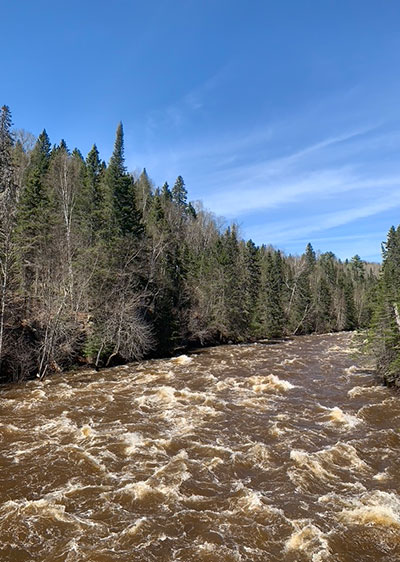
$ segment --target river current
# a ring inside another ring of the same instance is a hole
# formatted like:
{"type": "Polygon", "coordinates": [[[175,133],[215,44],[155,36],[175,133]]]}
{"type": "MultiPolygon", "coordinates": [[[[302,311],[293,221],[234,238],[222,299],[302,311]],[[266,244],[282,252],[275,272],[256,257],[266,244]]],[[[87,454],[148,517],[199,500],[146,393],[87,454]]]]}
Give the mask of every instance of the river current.
{"type": "Polygon", "coordinates": [[[377,384],[371,369],[357,357],[352,334],[341,334],[300,337],[274,345],[258,344],[210,348],[168,360],[154,360],[95,373],[85,371],[3,388],[0,393],[0,561],[78,562],[143,561],[221,562],[240,561],[335,562],[400,561],[400,394],[377,384]]]}

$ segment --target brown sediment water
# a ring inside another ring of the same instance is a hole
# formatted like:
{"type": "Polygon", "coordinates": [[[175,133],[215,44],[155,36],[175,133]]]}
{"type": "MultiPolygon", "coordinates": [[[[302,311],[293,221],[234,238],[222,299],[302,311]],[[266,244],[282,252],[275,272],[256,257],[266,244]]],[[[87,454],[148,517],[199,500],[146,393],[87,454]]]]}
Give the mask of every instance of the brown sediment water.
{"type": "Polygon", "coordinates": [[[78,562],[141,561],[244,561],[333,562],[400,561],[400,394],[378,385],[372,372],[356,358],[352,334],[342,334],[300,337],[274,345],[258,344],[212,348],[169,360],[154,360],[95,373],[81,372],[2,388],[0,422],[0,561],[78,562]]]}

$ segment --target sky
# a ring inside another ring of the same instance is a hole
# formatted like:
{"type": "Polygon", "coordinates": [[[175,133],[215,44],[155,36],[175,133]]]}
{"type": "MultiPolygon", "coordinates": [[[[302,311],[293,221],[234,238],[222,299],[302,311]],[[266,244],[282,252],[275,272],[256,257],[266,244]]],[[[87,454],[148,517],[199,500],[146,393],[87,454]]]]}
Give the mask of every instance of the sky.
{"type": "Polygon", "coordinates": [[[233,221],[239,225],[242,236],[259,244],[270,244],[288,253],[301,254],[309,241],[316,250],[334,252],[341,260],[359,254],[363,260],[380,261],[382,243],[391,225],[400,224],[400,2],[394,0],[207,0],[91,1],[0,0],[1,25],[0,40],[1,64],[0,103],[11,107],[15,129],[24,129],[37,136],[45,127],[53,144],[64,138],[70,148],[78,147],[85,156],[95,142],[103,159],[109,161],[119,120],[124,124],[126,165],[131,172],[146,169],[155,186],[173,182],[182,174],[192,201],[199,201],[227,224],[233,221]]]}

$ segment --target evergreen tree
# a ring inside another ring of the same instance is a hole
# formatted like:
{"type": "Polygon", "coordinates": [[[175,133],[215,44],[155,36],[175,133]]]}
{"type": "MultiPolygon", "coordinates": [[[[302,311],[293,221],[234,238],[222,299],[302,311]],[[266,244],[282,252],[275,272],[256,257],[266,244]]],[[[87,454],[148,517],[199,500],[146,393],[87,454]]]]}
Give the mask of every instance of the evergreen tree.
{"type": "Polygon", "coordinates": [[[315,302],[315,315],[316,319],[315,324],[317,333],[322,333],[331,331],[332,327],[332,308],[333,300],[330,286],[325,276],[321,274],[317,282],[317,292],[315,302]]]}
{"type": "Polygon", "coordinates": [[[33,285],[38,276],[42,254],[48,246],[52,219],[52,203],[47,184],[47,174],[50,162],[51,145],[45,129],[39,136],[31,154],[30,161],[25,174],[25,184],[19,200],[17,223],[17,237],[20,255],[22,271],[22,285],[27,305],[32,295],[36,293],[36,286],[33,285]]]}
{"type": "Polygon", "coordinates": [[[247,310],[249,310],[250,320],[250,330],[253,335],[256,331],[256,318],[257,302],[260,289],[260,278],[261,274],[260,267],[259,249],[255,246],[254,241],[250,240],[246,243],[245,252],[245,262],[248,279],[246,295],[247,301],[247,310]]]}
{"type": "Polygon", "coordinates": [[[383,257],[382,272],[376,292],[375,305],[371,322],[370,343],[377,357],[378,369],[386,383],[390,384],[395,383],[399,384],[400,378],[400,280],[400,228],[396,229],[392,226],[389,230],[387,240],[383,247],[383,257]]]}
{"type": "Polygon", "coordinates": [[[356,310],[354,300],[354,287],[353,282],[350,275],[346,275],[344,285],[344,294],[346,309],[346,317],[345,330],[354,330],[357,326],[356,314],[356,310]]]}
{"type": "Polygon", "coordinates": [[[268,254],[267,261],[266,297],[268,309],[266,328],[266,337],[281,337],[283,334],[285,321],[285,317],[282,302],[283,280],[283,268],[282,257],[280,251],[276,251],[274,255],[268,254]]]}
{"type": "Polygon", "coordinates": [[[197,214],[196,210],[193,205],[192,202],[189,202],[187,208],[187,213],[190,218],[195,219],[197,218],[197,214]]]}
{"type": "Polygon", "coordinates": [[[5,337],[6,321],[11,314],[12,302],[11,290],[15,255],[15,248],[13,242],[13,233],[15,225],[15,215],[17,195],[14,179],[14,170],[12,150],[13,146],[13,137],[11,131],[12,122],[11,113],[8,106],[3,106],[0,111],[0,375],[2,375],[4,364],[4,357],[7,351],[5,347],[5,337]]]}
{"type": "Polygon", "coordinates": [[[123,131],[122,123],[119,123],[116,133],[116,138],[113,153],[106,171],[106,182],[112,195],[116,225],[119,231],[123,236],[128,234],[136,236],[140,234],[143,229],[141,224],[140,215],[136,207],[135,199],[134,184],[132,176],[127,173],[125,165],[123,131]]]}
{"type": "Polygon", "coordinates": [[[305,250],[304,259],[306,265],[307,273],[310,274],[314,268],[316,264],[316,255],[311,244],[309,243],[308,243],[305,250]]]}
{"type": "Polygon", "coordinates": [[[246,300],[246,292],[247,284],[244,252],[239,243],[237,227],[234,223],[231,227],[228,227],[221,239],[221,247],[220,262],[224,269],[224,285],[223,289],[224,301],[224,313],[226,331],[223,338],[238,341],[247,337],[250,319],[249,309],[243,307],[243,304],[246,300]]]}
{"type": "Polygon", "coordinates": [[[283,283],[283,270],[282,257],[280,252],[274,252],[266,250],[262,262],[260,288],[258,299],[256,320],[257,318],[257,324],[256,335],[259,337],[273,338],[282,337],[284,329],[285,317],[282,299],[283,283]]]}
{"type": "Polygon", "coordinates": [[[5,194],[4,196],[8,196],[11,195],[13,180],[13,168],[12,149],[14,142],[13,136],[11,132],[12,119],[10,110],[8,106],[3,106],[0,111],[0,193],[5,194]]]}
{"type": "Polygon", "coordinates": [[[136,181],[125,167],[122,124],[117,129],[114,150],[107,168],[94,145],[85,162],[79,150],[69,151],[64,140],[52,149],[45,130],[32,148],[21,142],[14,144],[9,109],[3,106],[0,116],[0,366],[8,377],[44,376],[57,364],[63,369],[82,356],[97,366],[138,358],[149,352],[165,355],[190,344],[246,341],[253,336],[275,338],[287,334],[355,328],[367,324],[371,314],[371,295],[376,294],[373,318],[373,343],[387,372],[400,372],[400,229],[391,228],[384,249],[384,262],[378,290],[375,279],[377,266],[367,265],[357,255],[343,264],[330,252],[320,255],[308,244],[302,256],[286,256],[268,246],[257,247],[253,242],[240,239],[236,224],[221,232],[219,222],[199,204],[195,207],[189,202],[184,180],[179,175],[171,191],[167,183],[154,191],[146,169],[136,181]]]}
{"type": "Polygon", "coordinates": [[[179,175],[176,180],[171,193],[172,195],[172,201],[179,207],[186,210],[187,204],[187,192],[183,178],[179,175]]]}
{"type": "Polygon", "coordinates": [[[151,231],[152,226],[156,225],[160,225],[163,221],[165,217],[165,213],[164,208],[162,202],[162,196],[157,189],[152,199],[151,204],[150,210],[147,219],[147,225],[151,231]]]}
{"type": "Polygon", "coordinates": [[[109,237],[113,213],[112,200],[104,180],[105,172],[105,163],[100,159],[98,150],[95,143],[87,156],[84,169],[84,173],[83,188],[79,198],[79,220],[82,227],[86,232],[89,242],[94,245],[101,239],[109,237]]]}
{"type": "Polygon", "coordinates": [[[172,201],[172,194],[169,188],[169,186],[167,182],[165,182],[162,187],[161,192],[161,196],[164,202],[167,201],[172,201]]]}
{"type": "Polygon", "coordinates": [[[357,254],[351,258],[351,265],[353,273],[354,278],[358,280],[364,280],[365,276],[365,266],[363,262],[358,254],[357,254]]]}

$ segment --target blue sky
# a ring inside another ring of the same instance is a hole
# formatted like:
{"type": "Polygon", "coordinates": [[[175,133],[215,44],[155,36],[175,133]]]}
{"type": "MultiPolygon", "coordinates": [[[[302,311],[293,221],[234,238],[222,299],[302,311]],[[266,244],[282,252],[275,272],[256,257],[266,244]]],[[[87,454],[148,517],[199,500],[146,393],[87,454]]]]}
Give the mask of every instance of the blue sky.
{"type": "Polygon", "coordinates": [[[145,167],[156,185],[173,182],[179,173],[184,177],[191,200],[202,200],[205,207],[228,221],[237,220],[244,237],[279,247],[289,253],[301,253],[309,240],[320,251],[330,250],[343,259],[358,253],[365,260],[380,260],[380,245],[391,225],[400,223],[400,4],[397,0],[374,1],[366,0],[217,0],[81,1],[0,1],[2,28],[0,39],[2,78],[0,85],[0,103],[10,105],[15,125],[37,135],[45,126],[54,144],[64,137],[70,149],[77,146],[85,155],[95,141],[104,159],[109,160],[119,119],[124,123],[127,166],[132,171],[145,167]]]}

